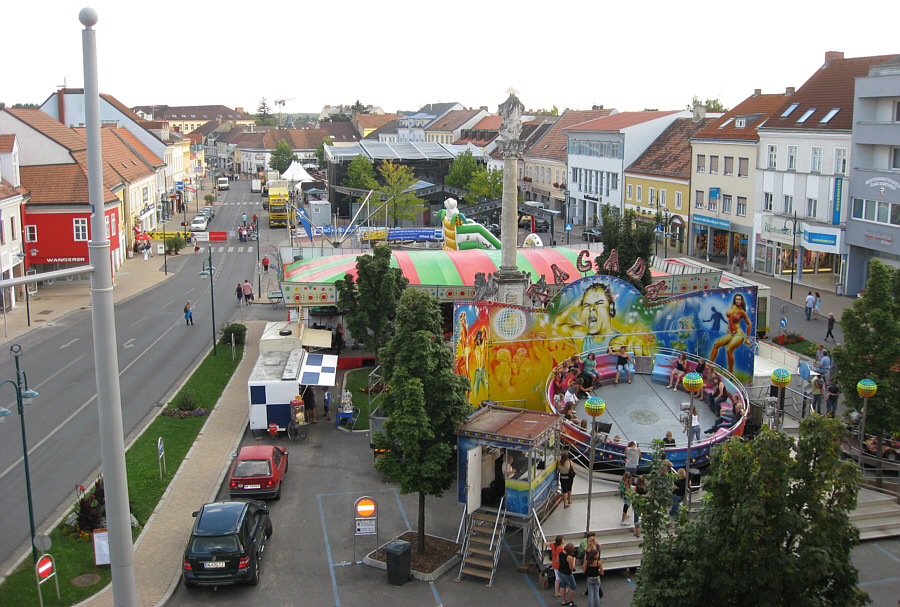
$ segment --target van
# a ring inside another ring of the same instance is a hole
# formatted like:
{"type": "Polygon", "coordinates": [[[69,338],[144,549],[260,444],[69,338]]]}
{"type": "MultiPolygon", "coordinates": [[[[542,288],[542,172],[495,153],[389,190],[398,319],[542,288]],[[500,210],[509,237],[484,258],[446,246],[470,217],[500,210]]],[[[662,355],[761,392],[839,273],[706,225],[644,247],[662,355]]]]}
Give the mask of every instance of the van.
{"type": "Polygon", "coordinates": [[[224,177],[220,177],[217,181],[217,188],[220,190],[228,190],[229,188],[229,182],[228,178],[224,177]]]}

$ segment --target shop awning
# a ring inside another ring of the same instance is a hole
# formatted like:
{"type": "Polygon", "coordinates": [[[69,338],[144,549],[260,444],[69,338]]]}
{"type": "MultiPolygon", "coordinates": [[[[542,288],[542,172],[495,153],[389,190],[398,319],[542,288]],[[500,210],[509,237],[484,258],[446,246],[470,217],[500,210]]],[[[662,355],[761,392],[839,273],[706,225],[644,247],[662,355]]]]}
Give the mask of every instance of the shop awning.
{"type": "Polygon", "coordinates": [[[301,337],[303,346],[320,349],[330,348],[332,344],[332,332],[327,330],[314,329],[304,326],[301,337]]]}
{"type": "Polygon", "coordinates": [[[299,384],[307,386],[322,386],[333,387],[336,382],[336,374],[338,357],[335,355],[329,355],[309,353],[305,353],[300,368],[298,379],[299,384]]]}

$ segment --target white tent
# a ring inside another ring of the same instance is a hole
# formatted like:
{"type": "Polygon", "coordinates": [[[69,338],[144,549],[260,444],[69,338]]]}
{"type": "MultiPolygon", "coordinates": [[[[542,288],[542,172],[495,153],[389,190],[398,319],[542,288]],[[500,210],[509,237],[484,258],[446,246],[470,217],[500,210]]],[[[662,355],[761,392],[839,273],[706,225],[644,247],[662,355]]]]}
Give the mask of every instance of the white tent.
{"type": "Polygon", "coordinates": [[[300,183],[315,181],[308,173],[298,161],[293,161],[289,168],[281,175],[281,178],[287,180],[300,183]]]}

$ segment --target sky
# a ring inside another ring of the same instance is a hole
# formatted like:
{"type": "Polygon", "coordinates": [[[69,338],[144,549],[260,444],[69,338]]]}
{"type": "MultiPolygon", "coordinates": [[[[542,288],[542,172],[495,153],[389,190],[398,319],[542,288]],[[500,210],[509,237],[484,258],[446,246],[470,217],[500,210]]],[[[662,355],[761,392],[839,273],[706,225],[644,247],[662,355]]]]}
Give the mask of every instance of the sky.
{"type": "Polygon", "coordinates": [[[417,109],[427,103],[458,101],[467,107],[487,106],[493,113],[513,88],[527,109],[589,109],[594,104],[623,111],[684,109],[694,97],[719,99],[730,109],[758,89],[773,94],[801,85],[823,64],[825,51],[844,51],[845,58],[900,53],[900,44],[888,26],[897,4],[883,0],[797,2],[793,0],[709,3],[649,0],[613,3],[598,0],[413,2],[405,0],[320,2],[272,1],[256,3],[198,0],[138,3],[119,0],[6,2],[0,11],[4,24],[5,70],[0,80],[0,101],[7,103],[42,103],[60,86],[83,87],[80,10],[89,5],[98,12],[97,35],[100,92],[113,95],[126,105],[225,105],[255,113],[261,99],[285,99],[284,112],[319,112],[324,105],[352,104],[357,100],[390,111],[417,109]]]}

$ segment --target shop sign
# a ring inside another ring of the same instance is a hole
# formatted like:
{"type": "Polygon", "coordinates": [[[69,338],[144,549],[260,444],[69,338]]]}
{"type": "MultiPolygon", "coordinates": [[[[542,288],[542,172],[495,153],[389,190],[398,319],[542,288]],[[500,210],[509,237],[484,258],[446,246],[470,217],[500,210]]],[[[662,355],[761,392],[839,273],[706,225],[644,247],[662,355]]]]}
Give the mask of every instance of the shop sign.
{"type": "Polygon", "coordinates": [[[716,200],[720,198],[720,188],[716,187],[714,187],[709,189],[709,199],[712,200],[716,200]]]}
{"type": "Polygon", "coordinates": [[[692,217],[695,224],[700,225],[704,225],[726,230],[730,230],[731,226],[730,221],[724,219],[694,214],[692,217]]]}
{"type": "Polygon", "coordinates": [[[793,244],[793,236],[792,229],[788,221],[784,221],[784,225],[780,226],[773,225],[766,220],[762,225],[763,237],[768,240],[779,242],[783,244],[793,244]]]}
{"type": "Polygon", "coordinates": [[[833,196],[834,202],[833,208],[832,225],[839,225],[841,221],[840,220],[842,204],[842,192],[843,178],[837,176],[834,183],[834,192],[833,196]]]}
{"type": "Polygon", "coordinates": [[[839,247],[841,230],[802,223],[801,226],[802,242],[802,246],[809,250],[826,253],[840,253],[839,247]]]}

